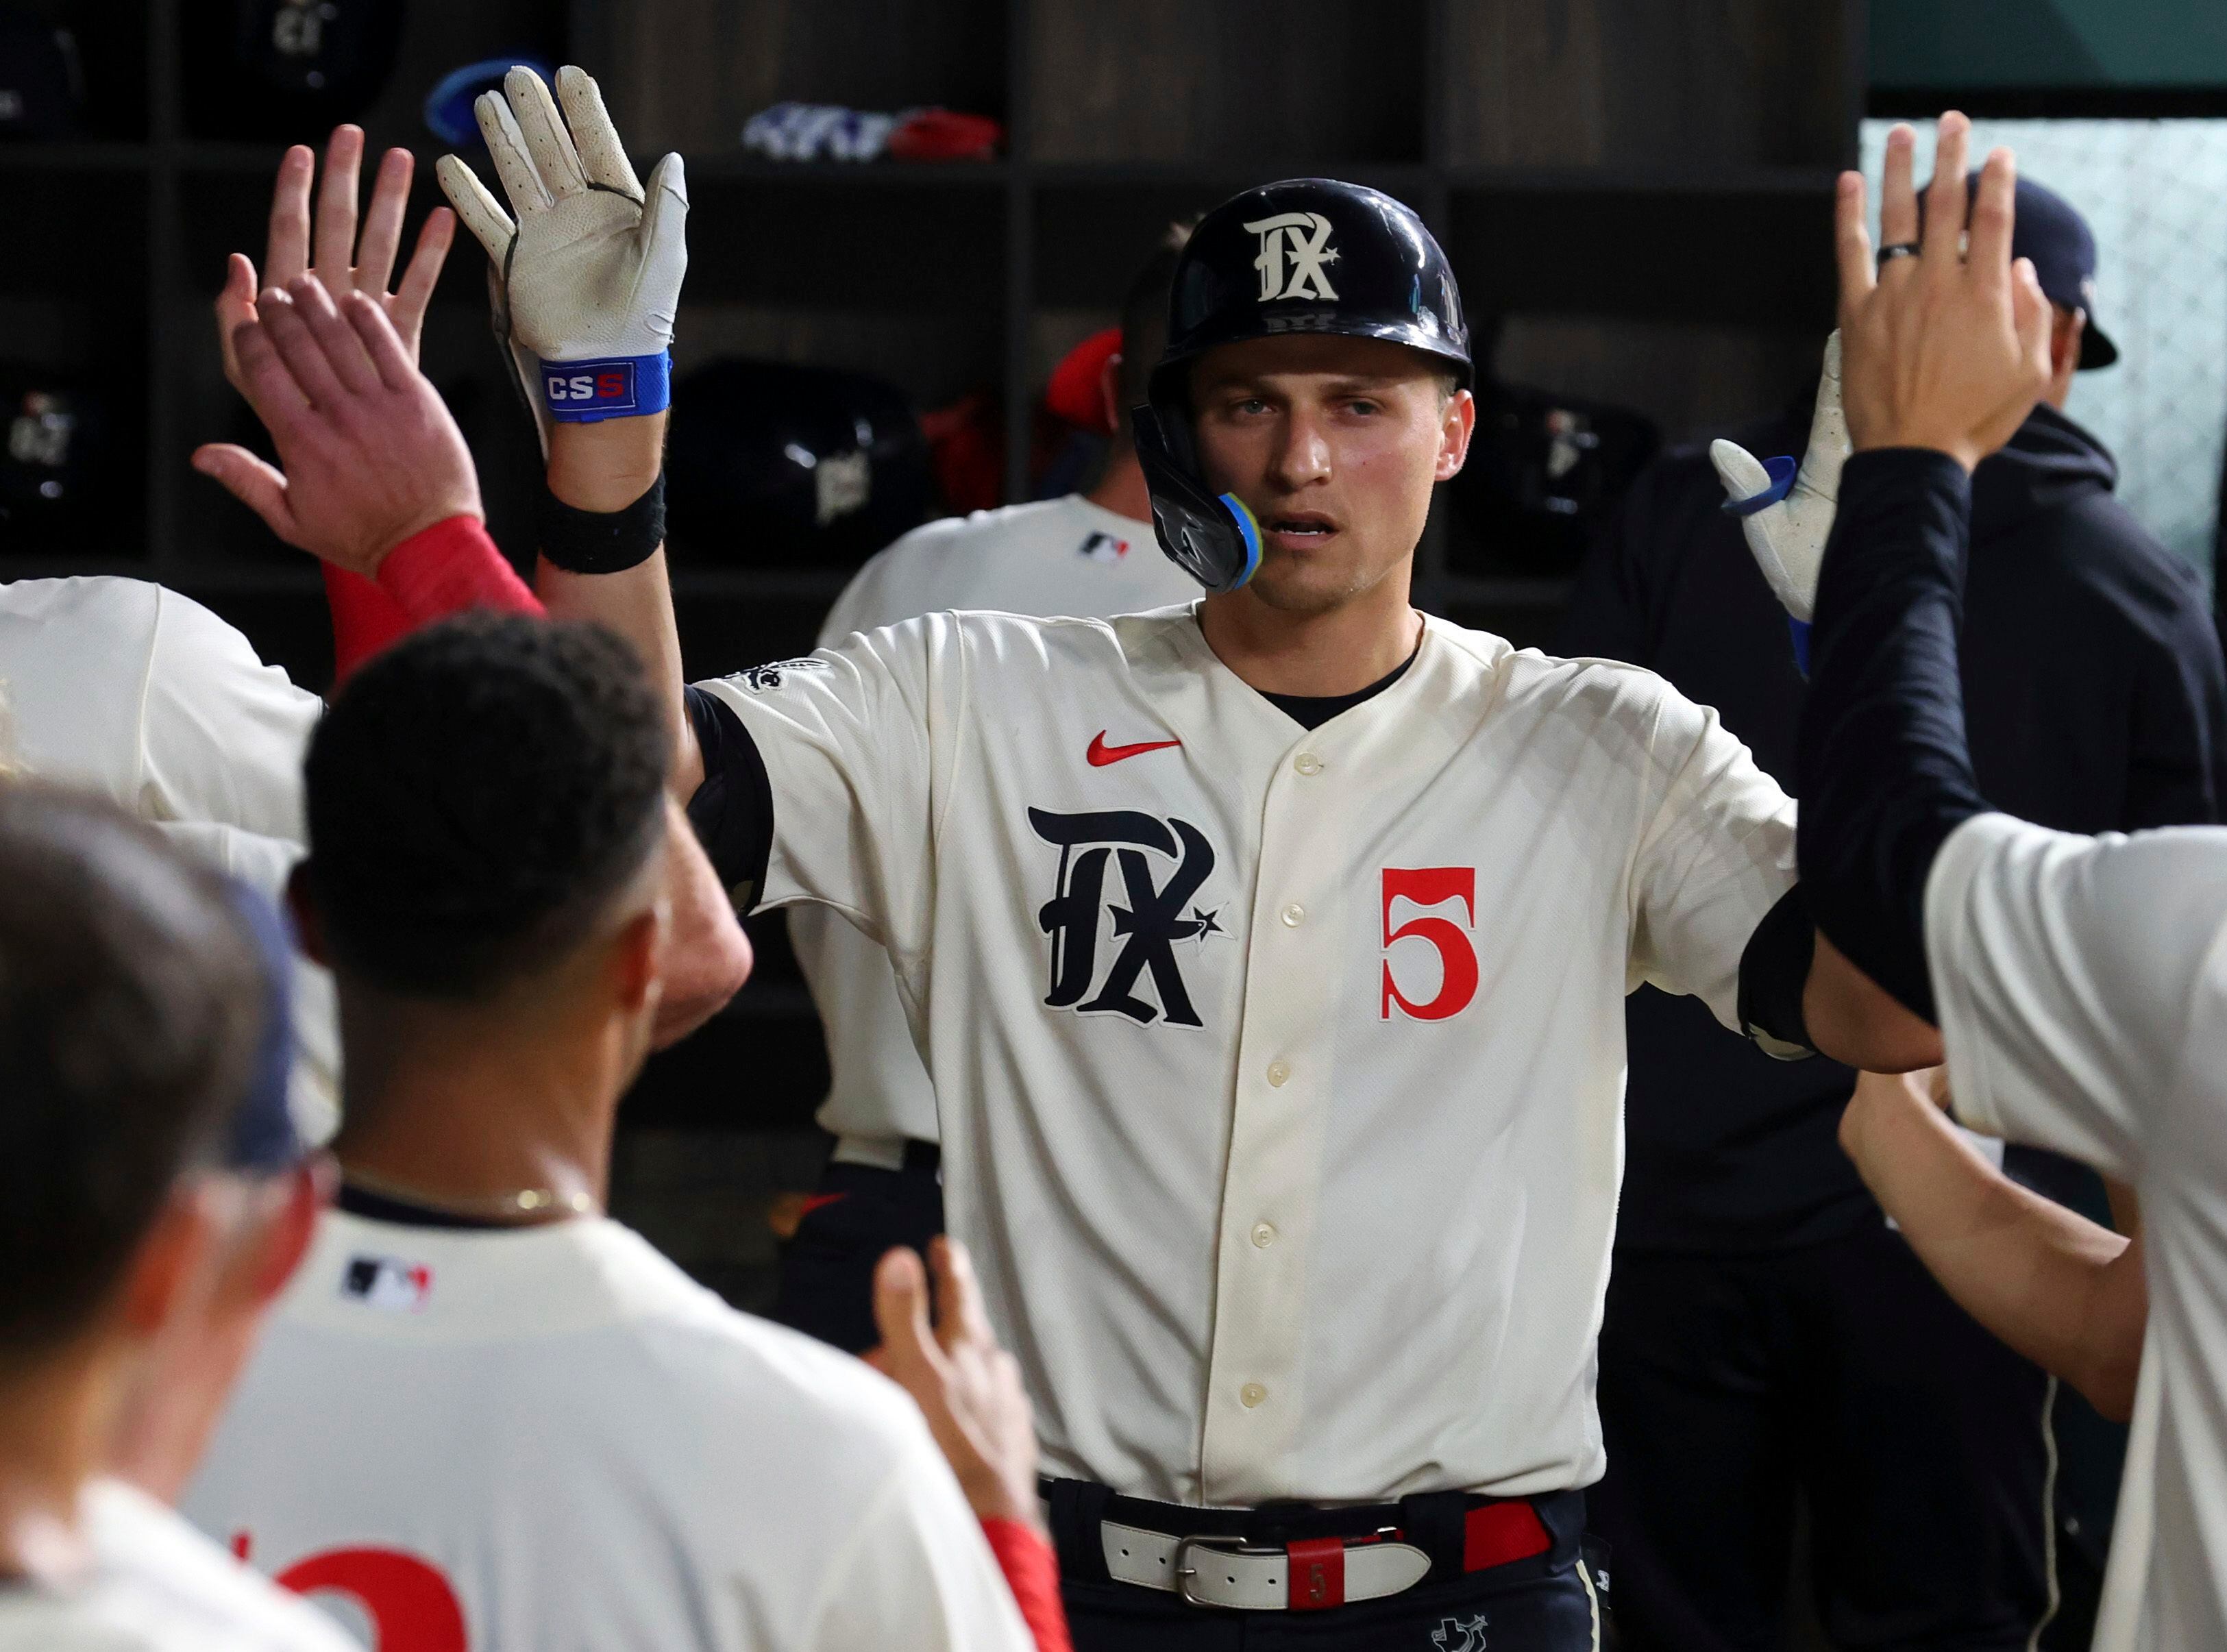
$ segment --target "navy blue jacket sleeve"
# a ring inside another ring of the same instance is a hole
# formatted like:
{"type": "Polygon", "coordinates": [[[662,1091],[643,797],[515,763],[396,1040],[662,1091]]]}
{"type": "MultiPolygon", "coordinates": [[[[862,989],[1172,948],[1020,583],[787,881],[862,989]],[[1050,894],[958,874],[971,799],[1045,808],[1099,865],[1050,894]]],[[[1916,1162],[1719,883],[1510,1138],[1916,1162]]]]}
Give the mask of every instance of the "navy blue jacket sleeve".
{"type": "Polygon", "coordinates": [[[1815,924],[1855,965],[1915,1014],[1936,1019],[1922,928],[1925,881],[1939,846],[1963,820],[1985,810],[1968,749],[1957,649],[1969,533],[1969,477],[1951,457],[1930,450],[1884,450],[1854,455],[1842,475],[1838,513],[1823,564],[1812,638],[1812,673],[1800,740],[1797,854],[1802,886],[1815,924]]]}

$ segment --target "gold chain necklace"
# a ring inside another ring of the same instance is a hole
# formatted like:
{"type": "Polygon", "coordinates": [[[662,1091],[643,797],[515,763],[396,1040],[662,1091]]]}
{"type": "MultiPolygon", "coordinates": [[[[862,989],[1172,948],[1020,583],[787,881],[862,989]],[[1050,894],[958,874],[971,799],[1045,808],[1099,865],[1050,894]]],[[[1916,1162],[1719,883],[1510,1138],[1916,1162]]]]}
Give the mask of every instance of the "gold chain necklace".
{"type": "Polygon", "coordinates": [[[528,1188],[494,1196],[458,1197],[433,1195],[417,1188],[343,1166],[342,1183],[384,1197],[451,1215],[495,1217],[539,1215],[558,1211],[575,1216],[599,1215],[601,1207],[594,1196],[583,1190],[563,1192],[546,1188],[528,1188]]]}

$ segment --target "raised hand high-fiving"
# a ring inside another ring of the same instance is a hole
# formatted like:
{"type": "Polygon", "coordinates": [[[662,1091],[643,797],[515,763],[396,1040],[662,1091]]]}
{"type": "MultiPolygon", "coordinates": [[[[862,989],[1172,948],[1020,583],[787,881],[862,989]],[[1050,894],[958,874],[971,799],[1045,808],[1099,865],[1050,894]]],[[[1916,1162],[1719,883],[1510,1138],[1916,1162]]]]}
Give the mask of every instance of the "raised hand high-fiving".
{"type": "Polygon", "coordinates": [[[1865,221],[1865,190],[1860,174],[1843,174],[1836,201],[1843,404],[1853,448],[1925,447],[1949,453],[1969,470],[2015,433],[2050,383],[2050,309],[2029,260],[2011,258],[2016,167],[2011,150],[1998,148],[1988,156],[1967,220],[1969,121],[1952,111],[1939,118],[1934,177],[1927,190],[1922,232],[1913,170],[1914,133],[1897,126],[1888,137],[1882,183],[1882,258],[1876,263],[1865,221]]]}
{"type": "Polygon", "coordinates": [[[387,552],[417,533],[455,516],[483,516],[470,451],[436,390],[416,367],[378,303],[362,290],[344,295],[337,304],[320,279],[305,272],[286,290],[267,290],[257,302],[255,315],[233,332],[242,390],[268,430],[280,457],[277,468],[234,443],[207,444],[195,450],[192,462],[255,511],[278,538],[340,568],[373,577],[387,552]]]}
{"type": "Polygon", "coordinates": [[[588,421],[660,413],[668,404],[669,351],[686,265],[686,183],[680,156],[669,153],[652,169],[646,187],[638,180],[591,77],[575,67],[558,70],[556,94],[530,69],[513,68],[501,94],[484,92],[475,105],[476,117],[509,205],[508,212],[460,158],[444,155],[437,166],[441,185],[465,224],[488,252],[495,330],[510,352],[546,448],[552,422],[588,421]]]}
{"type": "MultiPolygon", "coordinates": [[[[269,289],[286,290],[304,274],[314,275],[335,303],[359,291],[380,305],[412,363],[418,357],[424,318],[454,236],[456,216],[445,207],[429,213],[399,286],[388,290],[400,246],[415,162],[408,150],[391,149],[380,162],[367,212],[358,217],[359,180],[366,139],[361,128],[343,124],[330,137],[313,220],[311,197],[316,156],[304,144],[290,147],[281,160],[271,202],[262,280],[269,289]]],[[[233,341],[238,328],[255,321],[259,278],[252,260],[237,252],[229,258],[225,284],[214,303],[226,378],[236,390],[247,393],[233,341]]]]}

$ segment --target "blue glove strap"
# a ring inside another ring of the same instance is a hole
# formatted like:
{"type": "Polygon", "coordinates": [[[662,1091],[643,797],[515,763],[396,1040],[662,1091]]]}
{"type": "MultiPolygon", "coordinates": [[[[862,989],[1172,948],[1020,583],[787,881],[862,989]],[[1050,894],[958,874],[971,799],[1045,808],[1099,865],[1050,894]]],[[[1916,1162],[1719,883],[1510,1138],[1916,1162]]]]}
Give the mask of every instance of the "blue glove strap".
{"type": "Polygon", "coordinates": [[[1798,462],[1792,456],[1773,456],[1764,462],[1771,484],[1763,491],[1739,501],[1729,501],[1720,507],[1727,513],[1741,517],[1752,515],[1786,498],[1792,490],[1798,471],[1798,462]]]}
{"type": "Polygon", "coordinates": [[[1812,624],[1788,615],[1787,619],[1796,664],[1803,677],[1807,680],[1810,671],[1810,645],[1812,624]]]}
{"type": "Polygon", "coordinates": [[[540,362],[539,382],[545,405],[556,421],[589,423],[616,418],[643,416],[666,411],[670,400],[670,352],[660,352],[654,355],[540,362]]]}

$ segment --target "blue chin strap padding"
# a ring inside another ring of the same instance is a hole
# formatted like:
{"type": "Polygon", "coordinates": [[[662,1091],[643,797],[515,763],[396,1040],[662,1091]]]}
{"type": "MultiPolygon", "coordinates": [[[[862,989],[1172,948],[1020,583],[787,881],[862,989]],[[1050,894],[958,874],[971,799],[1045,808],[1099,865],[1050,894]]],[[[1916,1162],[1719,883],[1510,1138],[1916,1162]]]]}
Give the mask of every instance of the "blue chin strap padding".
{"type": "Polygon", "coordinates": [[[1739,517],[1752,515],[1787,497],[1793,488],[1798,471],[1798,461],[1792,456],[1778,456],[1764,461],[1771,484],[1762,491],[1744,499],[1726,501],[1721,507],[1726,513],[1739,517]]]}
{"type": "Polygon", "coordinates": [[[1257,571],[1261,557],[1261,540],[1257,521],[1250,509],[1233,493],[1223,493],[1217,501],[1227,511],[1235,525],[1243,546],[1243,564],[1241,571],[1226,589],[1234,590],[1243,587],[1257,571]]]}

